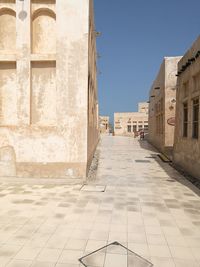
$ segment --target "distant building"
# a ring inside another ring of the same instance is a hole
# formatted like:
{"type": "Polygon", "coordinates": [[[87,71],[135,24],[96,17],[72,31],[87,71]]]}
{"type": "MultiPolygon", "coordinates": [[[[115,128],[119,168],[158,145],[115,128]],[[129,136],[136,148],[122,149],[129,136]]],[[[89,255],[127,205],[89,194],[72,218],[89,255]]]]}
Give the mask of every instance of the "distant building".
{"type": "Polygon", "coordinates": [[[185,170],[192,175],[200,179],[200,35],[190,49],[186,53],[181,60],[178,65],[178,83],[177,98],[176,121],[175,139],[174,148],[174,162],[185,170]]]}
{"type": "Polygon", "coordinates": [[[181,58],[182,57],[165,57],[162,63],[158,74],[151,88],[149,98],[149,137],[148,135],[149,142],[162,152],[171,155],[174,142],[175,114],[176,108],[176,93],[177,79],[176,75],[177,71],[177,65],[181,58]]]}
{"type": "Polygon", "coordinates": [[[147,132],[148,130],[148,103],[144,102],[138,104],[138,112],[134,112],[114,113],[114,129],[115,135],[134,136],[138,134],[138,132],[143,130],[143,131],[147,132]]]}
{"type": "Polygon", "coordinates": [[[99,117],[100,125],[100,133],[104,133],[102,134],[106,133],[109,133],[110,129],[109,124],[109,116],[101,116],[99,117]]]}
{"type": "Polygon", "coordinates": [[[89,169],[98,140],[98,111],[96,65],[96,33],[94,23],[93,0],[71,0],[29,0],[25,1],[4,0],[0,2],[0,176],[50,177],[85,177],[89,169]]]}
{"type": "Polygon", "coordinates": [[[141,102],[139,103],[138,104],[138,112],[140,113],[144,113],[148,114],[149,110],[149,103],[145,102],[141,102]]]}

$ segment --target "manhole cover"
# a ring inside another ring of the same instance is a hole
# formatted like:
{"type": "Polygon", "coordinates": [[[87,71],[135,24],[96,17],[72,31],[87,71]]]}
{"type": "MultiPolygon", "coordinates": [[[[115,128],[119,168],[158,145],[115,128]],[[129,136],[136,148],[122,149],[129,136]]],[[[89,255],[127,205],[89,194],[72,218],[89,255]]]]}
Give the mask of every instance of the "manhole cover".
{"type": "Polygon", "coordinates": [[[170,179],[165,180],[168,182],[175,182],[177,181],[170,179]]]}
{"type": "Polygon", "coordinates": [[[149,160],[135,160],[136,163],[151,163],[151,161],[149,160]]]}
{"type": "Polygon", "coordinates": [[[107,245],[79,259],[79,260],[83,266],[87,267],[91,266],[108,267],[114,266],[117,267],[151,267],[154,265],[148,261],[135,253],[124,246],[117,242],[113,242],[113,243],[107,245]]]}
{"type": "Polygon", "coordinates": [[[83,185],[81,189],[81,191],[94,192],[105,192],[106,186],[94,185],[83,185]]]}

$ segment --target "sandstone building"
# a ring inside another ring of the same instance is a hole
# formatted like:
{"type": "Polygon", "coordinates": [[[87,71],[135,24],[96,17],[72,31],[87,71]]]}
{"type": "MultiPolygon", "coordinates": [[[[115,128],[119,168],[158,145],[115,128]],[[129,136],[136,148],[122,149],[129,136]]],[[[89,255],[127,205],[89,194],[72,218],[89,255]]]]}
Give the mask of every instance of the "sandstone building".
{"type": "Polygon", "coordinates": [[[174,142],[175,115],[176,107],[176,95],[177,79],[176,75],[177,71],[177,65],[181,57],[165,57],[161,65],[160,69],[156,78],[151,88],[149,98],[149,134],[148,138],[150,143],[155,146],[158,150],[171,156],[174,142]]]}
{"type": "Polygon", "coordinates": [[[98,113],[96,67],[96,40],[94,24],[93,4],[92,0],[26,0],[22,1],[14,0],[0,0],[0,7],[0,175],[8,176],[55,177],[85,177],[89,168],[98,140],[98,113]]]}
{"type": "Polygon", "coordinates": [[[199,106],[200,104],[200,35],[190,49],[186,53],[180,61],[178,65],[178,83],[177,98],[176,121],[175,139],[174,148],[174,162],[192,175],[200,179],[200,110],[199,106]]]}
{"type": "Polygon", "coordinates": [[[140,131],[143,130],[146,132],[148,131],[148,103],[144,102],[138,104],[138,112],[133,112],[127,113],[129,112],[121,113],[114,113],[114,129],[115,135],[134,136],[140,131]]]}
{"type": "Polygon", "coordinates": [[[110,130],[109,125],[110,127],[109,122],[109,116],[101,116],[99,117],[100,125],[100,133],[104,134],[105,133],[109,133],[110,130]]]}

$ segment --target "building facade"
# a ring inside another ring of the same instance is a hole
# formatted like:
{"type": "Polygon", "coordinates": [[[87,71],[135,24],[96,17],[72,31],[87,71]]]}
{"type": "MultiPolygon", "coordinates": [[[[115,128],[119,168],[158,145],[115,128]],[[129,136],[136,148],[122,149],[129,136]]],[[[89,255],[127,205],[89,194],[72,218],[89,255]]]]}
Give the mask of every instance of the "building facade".
{"type": "Polygon", "coordinates": [[[160,67],[160,69],[156,78],[152,85],[150,92],[149,99],[149,134],[148,139],[150,143],[158,149],[158,150],[171,156],[173,148],[174,140],[175,117],[176,105],[176,97],[177,79],[176,75],[177,71],[177,65],[181,58],[182,57],[165,57],[160,67]]]}
{"type": "Polygon", "coordinates": [[[0,174],[6,176],[57,177],[86,177],[98,140],[98,113],[96,67],[96,40],[94,24],[93,4],[92,0],[27,0],[23,1],[4,0],[0,2],[0,174]]]}
{"type": "Polygon", "coordinates": [[[100,123],[100,133],[105,134],[105,133],[108,134],[110,130],[109,120],[109,116],[101,116],[99,117],[100,123]]]}
{"type": "Polygon", "coordinates": [[[199,112],[200,106],[200,36],[186,53],[181,60],[178,65],[178,83],[177,98],[176,121],[175,139],[174,148],[174,162],[185,170],[192,175],[200,179],[200,110],[199,112]]]}
{"type": "Polygon", "coordinates": [[[114,113],[114,129],[115,135],[134,136],[136,136],[138,132],[144,130],[146,133],[148,130],[148,103],[144,102],[138,104],[138,112],[133,112],[127,113],[129,112],[121,113],[114,113]]]}

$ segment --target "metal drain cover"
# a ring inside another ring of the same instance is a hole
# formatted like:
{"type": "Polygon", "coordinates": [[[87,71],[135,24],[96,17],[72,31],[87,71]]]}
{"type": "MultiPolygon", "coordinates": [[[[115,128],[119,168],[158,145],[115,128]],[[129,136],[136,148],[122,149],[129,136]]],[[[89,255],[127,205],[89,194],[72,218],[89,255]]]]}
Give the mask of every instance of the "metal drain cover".
{"type": "Polygon", "coordinates": [[[94,192],[105,192],[106,188],[106,186],[96,185],[83,185],[81,189],[81,191],[94,192]]]}
{"type": "Polygon", "coordinates": [[[106,267],[110,267],[114,266],[117,267],[151,267],[154,265],[148,261],[135,253],[124,246],[117,242],[114,242],[110,244],[92,252],[85,256],[79,259],[80,263],[84,266],[86,267],[93,266],[106,267]]]}
{"type": "Polygon", "coordinates": [[[151,161],[149,160],[135,160],[136,163],[151,163],[151,161]]]}
{"type": "Polygon", "coordinates": [[[177,181],[170,179],[165,180],[168,182],[175,182],[177,181]]]}

